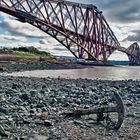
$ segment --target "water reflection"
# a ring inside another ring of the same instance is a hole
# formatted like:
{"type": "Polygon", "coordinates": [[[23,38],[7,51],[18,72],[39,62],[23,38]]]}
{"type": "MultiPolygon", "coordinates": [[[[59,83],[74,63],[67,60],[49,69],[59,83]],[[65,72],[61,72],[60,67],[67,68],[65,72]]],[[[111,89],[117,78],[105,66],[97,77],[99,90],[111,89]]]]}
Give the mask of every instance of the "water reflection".
{"type": "Polygon", "coordinates": [[[7,75],[17,76],[32,77],[39,77],[43,78],[47,77],[58,78],[58,77],[65,78],[73,78],[71,79],[79,78],[83,78],[94,79],[99,78],[97,79],[114,80],[121,80],[132,79],[136,79],[140,80],[140,67],[133,67],[127,66],[123,67],[122,66],[118,67],[96,67],[81,69],[77,69],[59,70],[36,70],[32,71],[16,72],[7,75]]]}

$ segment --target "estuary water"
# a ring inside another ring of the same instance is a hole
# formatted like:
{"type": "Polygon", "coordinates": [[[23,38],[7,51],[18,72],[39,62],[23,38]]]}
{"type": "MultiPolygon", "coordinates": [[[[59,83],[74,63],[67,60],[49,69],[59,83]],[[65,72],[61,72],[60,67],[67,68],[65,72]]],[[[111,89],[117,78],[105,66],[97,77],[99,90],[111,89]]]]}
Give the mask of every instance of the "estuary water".
{"type": "Polygon", "coordinates": [[[61,77],[59,78],[68,78],[75,79],[79,78],[86,79],[84,78],[91,79],[95,79],[112,80],[126,80],[131,79],[136,80],[140,80],[140,67],[138,66],[115,66],[111,67],[99,66],[92,66],[94,67],[79,69],[71,69],[51,70],[35,70],[31,71],[15,72],[9,74],[5,74],[8,75],[12,76],[29,77],[35,77],[44,78],[48,77],[55,78],[61,77]]]}

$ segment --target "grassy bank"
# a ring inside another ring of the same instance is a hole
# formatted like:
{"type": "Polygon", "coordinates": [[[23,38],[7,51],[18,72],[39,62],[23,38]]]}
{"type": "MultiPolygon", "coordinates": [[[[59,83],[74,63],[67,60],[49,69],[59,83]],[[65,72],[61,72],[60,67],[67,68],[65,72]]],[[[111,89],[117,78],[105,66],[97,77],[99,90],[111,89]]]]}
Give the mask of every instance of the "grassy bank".
{"type": "MultiPolygon", "coordinates": [[[[4,48],[0,50],[0,61],[8,61],[23,62],[41,61],[48,62],[59,62],[63,61],[56,58],[52,55],[49,53],[44,51],[40,51],[36,48],[32,47],[20,47],[18,48],[12,48],[10,49],[4,48]]],[[[67,62],[69,61],[63,60],[64,63],[64,61],[67,62]]]]}

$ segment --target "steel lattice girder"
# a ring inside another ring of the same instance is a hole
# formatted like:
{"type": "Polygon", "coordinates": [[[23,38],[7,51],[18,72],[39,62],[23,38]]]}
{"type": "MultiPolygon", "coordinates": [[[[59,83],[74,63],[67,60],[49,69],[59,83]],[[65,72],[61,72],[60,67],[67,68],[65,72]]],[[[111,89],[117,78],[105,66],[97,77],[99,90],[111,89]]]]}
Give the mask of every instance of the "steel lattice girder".
{"type": "Polygon", "coordinates": [[[128,52],[132,55],[128,55],[130,63],[131,64],[138,64],[139,66],[140,62],[140,48],[138,44],[136,43],[134,43],[127,48],[128,52]]]}
{"type": "Polygon", "coordinates": [[[27,22],[39,28],[53,37],[66,47],[75,57],[80,58],[87,58],[89,59],[106,61],[107,59],[113,51],[119,49],[120,45],[101,12],[97,8],[96,6],[92,5],[88,5],[75,3],[66,1],[54,0],[0,0],[0,11],[2,11],[16,17],[23,22],[27,22]]]}

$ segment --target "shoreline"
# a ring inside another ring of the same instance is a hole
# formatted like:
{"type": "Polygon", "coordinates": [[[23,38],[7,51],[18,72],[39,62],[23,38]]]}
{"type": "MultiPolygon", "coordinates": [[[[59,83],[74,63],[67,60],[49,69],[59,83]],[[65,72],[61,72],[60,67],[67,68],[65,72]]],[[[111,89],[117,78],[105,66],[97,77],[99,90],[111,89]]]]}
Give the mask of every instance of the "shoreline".
{"type": "Polygon", "coordinates": [[[92,65],[87,66],[78,64],[75,62],[61,62],[57,63],[43,62],[37,61],[35,62],[6,62],[0,63],[0,75],[10,76],[25,77],[36,77],[45,78],[49,77],[53,78],[57,78],[76,79],[80,78],[83,79],[92,79],[113,80],[111,81],[120,80],[130,80],[128,79],[140,80],[140,76],[139,67],[134,67],[128,66],[130,67],[122,66],[90,66],[92,65]],[[135,74],[136,72],[137,74],[137,75],[135,74]]]}
{"type": "Polygon", "coordinates": [[[74,62],[43,62],[39,61],[29,62],[16,62],[12,61],[14,62],[0,62],[0,72],[12,72],[27,71],[36,70],[40,70],[59,69],[57,70],[62,69],[82,69],[88,67],[92,67],[90,66],[85,66],[78,64],[74,62]]]}
{"type": "Polygon", "coordinates": [[[101,67],[119,67],[124,65],[98,65],[94,64],[96,65],[90,65],[92,64],[86,65],[88,64],[84,65],[76,62],[46,62],[40,61],[24,62],[8,61],[0,61],[0,73],[3,72],[9,72],[7,73],[16,72],[26,71],[39,70],[62,70],[60,69],[64,70],[67,69],[65,70],[72,69],[82,69],[86,68],[101,67]]]}

